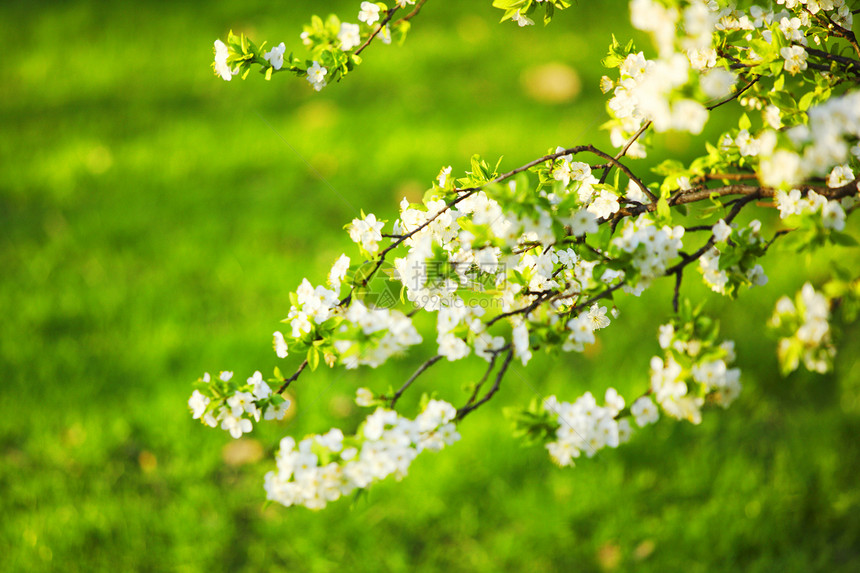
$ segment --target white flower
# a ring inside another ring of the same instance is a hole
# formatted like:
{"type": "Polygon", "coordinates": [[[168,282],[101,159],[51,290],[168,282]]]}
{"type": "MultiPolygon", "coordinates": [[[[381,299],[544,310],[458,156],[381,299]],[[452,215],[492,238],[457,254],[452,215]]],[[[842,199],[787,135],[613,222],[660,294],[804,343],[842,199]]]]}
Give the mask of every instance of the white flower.
{"type": "Polygon", "coordinates": [[[290,400],[285,400],[275,405],[270,404],[267,408],[264,417],[265,420],[282,420],[285,416],[291,404],[290,400]]]}
{"type": "Polygon", "coordinates": [[[694,365],[692,369],[692,377],[698,382],[706,386],[708,390],[721,387],[725,385],[727,369],[725,362],[722,360],[716,360],[694,365]]]}
{"type": "Polygon", "coordinates": [[[227,63],[227,59],[229,56],[228,46],[219,39],[214,42],[215,55],[214,62],[214,67],[216,74],[226,81],[230,81],[235,74],[238,73],[238,70],[232,70],[227,63]]]}
{"type": "Polygon", "coordinates": [[[368,407],[373,405],[374,401],[374,395],[368,388],[362,387],[357,389],[356,394],[355,401],[358,406],[364,407],[368,407]]]}
{"type": "Polygon", "coordinates": [[[725,241],[730,237],[731,233],[731,227],[722,219],[720,219],[717,224],[714,225],[712,229],[714,240],[716,242],[721,242],[725,241]]]}
{"type": "Polygon", "coordinates": [[[785,47],[780,50],[780,53],[784,59],[784,69],[793,75],[799,72],[807,69],[807,54],[805,49],[800,46],[791,46],[789,47],[785,47]]]}
{"type": "Polygon", "coordinates": [[[590,233],[596,233],[598,230],[597,219],[593,212],[586,210],[580,210],[573,215],[568,221],[572,234],[578,237],[590,233]]]}
{"type": "Polygon", "coordinates": [[[314,61],[311,67],[307,71],[307,79],[308,81],[316,91],[319,91],[328,84],[326,84],[325,76],[327,73],[327,69],[320,66],[319,62],[314,61]]]}
{"type": "Polygon", "coordinates": [[[822,223],[824,227],[838,231],[842,231],[845,226],[845,221],[846,215],[841,205],[838,201],[832,200],[834,201],[829,201],[822,207],[822,223]]]}
{"type": "Polygon", "coordinates": [[[651,203],[651,201],[647,194],[642,189],[642,188],[631,179],[628,183],[626,197],[631,200],[635,201],[643,205],[647,205],[651,203]]]}
{"type": "Polygon", "coordinates": [[[349,234],[352,241],[359,244],[366,250],[372,253],[378,251],[378,246],[377,242],[382,239],[381,233],[384,223],[377,220],[373,213],[366,215],[364,219],[354,219],[349,228],[349,234]]]}
{"type": "Polygon", "coordinates": [[[803,210],[803,203],[800,190],[794,189],[787,193],[781,190],[776,192],[774,199],[780,214],[780,218],[782,219],[795,214],[800,214],[803,210]]]}
{"type": "Polygon", "coordinates": [[[343,254],[336,260],[329,273],[328,278],[329,286],[330,284],[335,292],[339,291],[341,283],[349,268],[350,263],[350,259],[347,255],[343,254]]]}
{"type": "Polygon", "coordinates": [[[836,188],[844,186],[854,180],[854,174],[852,169],[847,165],[836,165],[827,177],[827,185],[831,188],[836,188]]]}
{"type": "Polygon", "coordinates": [[[800,157],[795,153],[790,151],[779,149],[770,158],[761,160],[760,167],[759,176],[762,183],[767,186],[777,188],[790,188],[799,182],[802,178],[800,157]]]}
{"type": "Polygon", "coordinates": [[[717,52],[712,48],[705,49],[691,49],[686,52],[689,61],[692,67],[697,70],[704,70],[709,68],[713,68],[716,64],[717,52]]]}
{"type": "Polygon", "coordinates": [[[361,3],[361,9],[358,16],[358,20],[364,22],[369,25],[372,25],[379,20],[380,16],[379,15],[380,9],[378,5],[365,1],[361,3]]]}
{"type": "Polygon", "coordinates": [[[515,356],[519,357],[524,366],[525,366],[532,356],[529,345],[529,336],[528,329],[525,322],[521,321],[513,328],[512,337],[513,348],[515,356]]]}
{"type": "Polygon", "coordinates": [[[768,282],[768,278],[760,264],[757,264],[747,272],[746,276],[749,279],[753,286],[765,286],[768,282]]]}
{"type": "Polygon", "coordinates": [[[386,45],[390,45],[392,40],[390,26],[386,24],[381,30],[378,34],[378,36],[382,41],[386,45]]]}
{"type": "Polygon", "coordinates": [[[273,346],[278,357],[280,358],[284,358],[288,356],[288,347],[283,335],[280,331],[275,331],[273,334],[273,346]]]}
{"type": "Polygon", "coordinates": [[[658,342],[661,348],[665,349],[669,347],[674,337],[674,329],[673,325],[669,324],[665,324],[660,326],[658,330],[658,342]]]}
{"type": "Polygon", "coordinates": [[[360,28],[358,24],[342,23],[338,34],[338,38],[341,42],[341,50],[348,51],[356,47],[361,43],[360,28]]]}
{"type": "Polygon", "coordinates": [[[228,413],[221,422],[221,428],[229,431],[232,437],[237,439],[243,435],[243,433],[249,433],[252,429],[252,424],[250,420],[237,417],[229,413],[228,413]]]}
{"type": "Polygon", "coordinates": [[[605,391],[605,405],[612,417],[616,416],[620,411],[624,409],[625,403],[624,399],[614,388],[610,387],[605,391]]]}
{"type": "Polygon", "coordinates": [[[786,39],[792,42],[800,43],[806,45],[806,38],[800,30],[801,20],[796,17],[790,19],[786,17],[784,17],[780,20],[779,27],[786,39]]]}
{"type": "Polygon", "coordinates": [[[780,129],[782,126],[781,117],[781,113],[780,109],[776,106],[771,104],[767,106],[764,110],[764,118],[766,122],[771,128],[776,129],[780,129]]]}
{"type": "Polygon", "coordinates": [[[738,146],[740,154],[743,156],[756,156],[760,154],[761,146],[758,140],[752,136],[745,128],[739,131],[734,143],[738,146]]]}
{"type": "Polygon", "coordinates": [[[248,392],[236,392],[235,394],[227,399],[227,404],[231,409],[232,416],[239,417],[246,413],[254,416],[257,410],[254,400],[254,396],[248,392]]]}
{"type": "Polygon", "coordinates": [[[711,98],[720,98],[729,95],[737,79],[735,74],[727,70],[720,68],[715,68],[702,75],[700,79],[700,85],[704,93],[711,98]]]}
{"type": "Polygon", "coordinates": [[[264,57],[275,70],[280,70],[283,65],[285,50],[285,45],[282,41],[278,46],[274,47],[269,51],[264,54],[264,57]]]}
{"type": "Polygon", "coordinates": [[[193,419],[198,419],[204,414],[205,410],[209,403],[210,399],[195,389],[188,401],[188,405],[191,409],[193,414],[193,419]]]}
{"type": "Polygon", "coordinates": [[[444,188],[448,185],[449,177],[452,171],[452,166],[448,166],[443,168],[442,168],[440,172],[437,177],[437,181],[440,187],[444,188]]]}
{"type": "Polygon", "coordinates": [[[597,330],[605,327],[609,325],[610,321],[606,316],[607,309],[605,306],[601,307],[598,307],[598,303],[594,303],[591,307],[586,315],[591,324],[592,330],[597,330]]]}
{"type": "Polygon", "coordinates": [[[659,411],[653,402],[649,397],[643,396],[636,400],[631,407],[631,413],[640,427],[655,423],[659,418],[659,411]]]}
{"type": "Polygon", "coordinates": [[[521,27],[526,27],[524,26],[534,25],[534,21],[527,17],[521,14],[518,9],[512,17],[512,20],[517,23],[521,27]]]}
{"type": "Polygon", "coordinates": [[[570,336],[573,342],[584,344],[591,344],[595,342],[595,338],[593,332],[592,323],[587,314],[581,314],[567,323],[567,327],[571,332],[570,336]]]}
{"type": "Polygon", "coordinates": [[[254,375],[248,378],[246,382],[253,386],[252,392],[255,399],[260,400],[267,398],[271,395],[271,389],[265,381],[263,380],[262,375],[259,371],[255,371],[254,375]]]}
{"type": "Polygon", "coordinates": [[[297,311],[294,306],[287,318],[292,328],[291,333],[292,338],[299,338],[304,333],[309,333],[313,327],[306,312],[297,311]]]}
{"type": "Polygon", "coordinates": [[[470,352],[470,347],[461,338],[449,333],[438,337],[437,341],[439,345],[438,349],[438,353],[446,358],[450,361],[455,361],[466,357],[470,352]]]}
{"type": "Polygon", "coordinates": [[[677,102],[673,105],[671,122],[674,129],[689,132],[696,135],[701,133],[708,118],[708,110],[701,104],[693,100],[685,99],[677,102]]]}
{"type": "Polygon", "coordinates": [[[607,218],[618,211],[620,207],[617,196],[606,189],[600,191],[598,197],[588,206],[587,210],[592,213],[598,218],[607,218]]]}

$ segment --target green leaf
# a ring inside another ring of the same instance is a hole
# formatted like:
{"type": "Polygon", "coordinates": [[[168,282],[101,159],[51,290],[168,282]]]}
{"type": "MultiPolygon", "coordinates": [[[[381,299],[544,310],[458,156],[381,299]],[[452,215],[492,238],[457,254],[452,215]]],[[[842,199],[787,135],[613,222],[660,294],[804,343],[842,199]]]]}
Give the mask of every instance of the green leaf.
{"type": "Polygon", "coordinates": [[[849,247],[858,247],[858,242],[856,238],[846,233],[835,231],[831,231],[830,238],[832,242],[838,245],[849,247]]]}
{"type": "Polygon", "coordinates": [[[313,346],[308,350],[307,357],[308,365],[312,371],[316,370],[319,364],[320,358],[320,354],[319,349],[313,346]]]}
{"type": "Polygon", "coordinates": [[[671,219],[671,211],[666,197],[662,197],[658,200],[657,207],[657,213],[660,218],[665,219],[671,219]]]}
{"type": "Polygon", "coordinates": [[[799,110],[804,111],[808,110],[816,93],[812,92],[808,92],[802,96],[797,105],[799,110]]]}
{"type": "Polygon", "coordinates": [[[551,21],[553,16],[555,7],[553,3],[547,2],[545,5],[545,13],[543,21],[544,25],[548,25],[551,21]]]}

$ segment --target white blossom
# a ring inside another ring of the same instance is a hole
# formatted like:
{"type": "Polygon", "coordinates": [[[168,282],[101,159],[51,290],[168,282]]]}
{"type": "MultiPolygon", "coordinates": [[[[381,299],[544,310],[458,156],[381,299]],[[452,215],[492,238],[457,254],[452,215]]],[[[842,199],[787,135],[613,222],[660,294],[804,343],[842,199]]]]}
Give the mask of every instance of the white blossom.
{"type": "Polygon", "coordinates": [[[320,66],[319,62],[314,61],[311,66],[307,71],[307,80],[316,91],[319,91],[328,84],[325,79],[327,72],[326,68],[320,66]]]}
{"type": "Polygon", "coordinates": [[[371,2],[363,1],[361,4],[358,20],[367,24],[368,25],[372,25],[380,20],[380,10],[379,6],[371,2]]]}
{"type": "Polygon", "coordinates": [[[354,24],[343,22],[338,34],[338,38],[341,42],[341,49],[345,51],[349,51],[356,47],[361,43],[360,28],[358,24],[354,24]]]}
{"type": "Polygon", "coordinates": [[[238,69],[231,69],[227,62],[229,55],[229,48],[219,39],[214,42],[215,55],[214,62],[214,67],[216,74],[226,81],[230,81],[233,75],[238,74],[238,69]]]}
{"type": "Polygon", "coordinates": [[[274,47],[269,51],[264,54],[264,57],[275,70],[280,70],[283,66],[285,50],[286,50],[285,43],[282,41],[279,45],[274,47]]]}

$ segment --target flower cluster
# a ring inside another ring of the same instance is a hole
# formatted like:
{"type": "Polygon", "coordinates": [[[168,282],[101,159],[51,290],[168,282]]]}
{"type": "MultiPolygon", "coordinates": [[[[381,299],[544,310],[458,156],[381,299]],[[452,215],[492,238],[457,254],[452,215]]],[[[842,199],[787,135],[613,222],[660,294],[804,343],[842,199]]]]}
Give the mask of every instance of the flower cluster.
{"type": "Polygon", "coordinates": [[[214,381],[207,372],[197,381],[196,388],[187,402],[194,419],[200,419],[202,423],[214,428],[220,424],[221,428],[230,432],[233,438],[238,438],[252,430],[252,422],[259,422],[261,417],[266,420],[282,420],[290,405],[290,401],[274,393],[258,371],[243,384],[233,377],[233,372],[223,371],[214,381]]]}
{"type": "Polygon", "coordinates": [[[821,293],[816,291],[810,283],[806,283],[796,295],[794,301],[785,295],[777,301],[774,313],[770,321],[770,326],[784,335],[779,341],[778,356],[783,373],[787,374],[797,369],[801,361],[808,370],[821,373],[831,370],[835,350],[832,344],[830,324],[830,301],[821,293]]]}
{"type": "Polygon", "coordinates": [[[712,235],[715,246],[706,251],[699,260],[699,269],[702,273],[704,282],[715,292],[726,295],[735,296],[740,285],[762,286],[768,283],[768,279],[761,265],[756,262],[766,249],[765,241],[761,235],[761,223],[757,220],[751,221],[747,227],[737,229],[721,220],[712,227],[712,235]]]}
{"type": "Polygon", "coordinates": [[[378,241],[382,240],[381,231],[384,225],[384,221],[377,221],[375,215],[371,213],[365,216],[361,219],[355,218],[348,227],[350,239],[361,246],[364,251],[371,254],[378,251],[378,241]]]}
{"type": "Polygon", "coordinates": [[[309,24],[305,25],[300,37],[303,45],[310,54],[310,59],[303,60],[291,54],[287,55],[284,41],[265,51],[265,42],[259,47],[243,35],[237,36],[230,32],[227,42],[215,41],[215,59],[213,65],[216,75],[227,81],[231,81],[233,75],[240,74],[243,80],[254,66],[259,66],[261,74],[268,80],[277,72],[291,72],[306,79],[315,91],[320,91],[332,81],[338,81],[362,62],[358,54],[363,46],[376,37],[385,44],[391,44],[393,31],[402,40],[410,27],[405,19],[389,25],[388,21],[398,9],[415,3],[415,0],[397,0],[395,7],[389,8],[383,3],[361,2],[357,17],[358,23],[343,22],[334,14],[324,20],[315,15],[309,24]],[[380,22],[385,17],[385,26],[380,22]]]}
{"type": "Polygon", "coordinates": [[[809,191],[804,198],[801,190],[794,189],[789,192],[779,190],[775,196],[775,203],[779,211],[781,220],[795,215],[800,216],[819,215],[818,222],[823,229],[829,229],[841,232],[845,227],[846,212],[843,204],[849,208],[855,204],[856,199],[853,195],[843,198],[841,202],[837,200],[830,200],[814,191],[809,191]]]}
{"type": "Polygon", "coordinates": [[[401,353],[408,347],[421,343],[422,338],[409,318],[400,311],[382,308],[369,308],[359,301],[354,301],[342,315],[343,319],[333,334],[334,340],[333,344],[341,362],[349,370],[364,364],[375,368],[382,364],[392,356],[401,353]]]}
{"type": "Polygon", "coordinates": [[[860,136],[860,92],[852,92],[826,101],[808,110],[809,123],[792,127],[787,133],[792,149],[780,148],[761,162],[761,179],[763,183],[784,189],[792,189],[807,177],[828,175],[828,186],[837,187],[850,183],[854,178],[849,162],[856,165],[860,156],[860,145],[855,143],[860,136]]]}
{"type": "Polygon", "coordinates": [[[626,405],[624,399],[614,388],[608,388],[605,395],[604,406],[599,406],[591,393],[587,392],[572,403],[558,401],[554,395],[545,398],[543,406],[558,425],[555,435],[556,440],[545,444],[550,456],[559,466],[572,466],[574,458],[578,458],[584,451],[587,457],[592,457],[601,449],[605,447],[615,448],[629,440],[631,429],[629,420],[625,418],[615,420],[626,405]]]}
{"type": "Polygon", "coordinates": [[[652,357],[650,366],[651,374],[650,392],[663,411],[670,417],[687,420],[694,424],[701,423],[701,409],[706,399],[726,408],[735,400],[741,391],[740,369],[728,367],[735,360],[734,343],[728,340],[717,345],[718,326],[708,318],[693,315],[692,321],[684,323],[669,323],[660,327],[658,340],[665,355],[652,357]]]}
{"type": "Polygon", "coordinates": [[[676,258],[683,245],[682,239],[686,230],[681,226],[670,227],[665,225],[659,229],[652,218],[645,215],[641,215],[635,219],[627,219],[621,228],[620,235],[612,239],[611,244],[613,248],[610,252],[624,258],[629,258],[631,264],[639,278],[638,283],[639,288],[630,292],[640,293],[653,279],[664,275],[671,261],[676,258]]]}
{"type": "Polygon", "coordinates": [[[265,474],[265,487],[268,498],[286,506],[301,505],[311,509],[321,509],[327,504],[358,489],[363,489],[393,474],[398,480],[405,476],[412,461],[424,450],[438,451],[460,439],[452,421],[457,413],[454,407],[444,401],[430,400],[422,412],[413,420],[400,416],[394,411],[380,408],[366,418],[355,435],[346,437],[336,428],[324,434],[307,437],[297,444],[291,436],[283,438],[276,456],[277,470],[265,474]]]}
{"type": "MultiPolygon", "coordinates": [[[[860,93],[853,88],[860,65],[843,43],[860,50],[850,31],[854,17],[845,0],[780,0],[768,8],[707,0],[630,0],[631,23],[654,38],[656,57],[613,40],[605,65],[618,70],[616,79],[602,77],[600,87],[608,98],[610,140],[622,152],[609,154],[591,145],[550,148],[546,155],[504,174],[476,155],[462,178],[444,166],[419,203],[403,199],[391,232],[383,235],[384,222],[364,212],[345,227],[359,257],[340,255],[331,268],[326,286],[304,280],[292,294],[286,330],[272,335],[277,357],[305,357],[294,376],[285,379],[276,368],[275,379],[285,389],[305,368],[378,366],[423,340],[411,317],[418,312],[434,313],[436,353],[404,386],[442,358],[452,362],[475,356],[487,362],[487,370],[462,409],[432,399],[414,421],[392,411],[396,400],[359,388],[357,404],[380,407],[350,437],[337,430],[303,439],[283,438],[276,470],[266,475],[267,496],[278,503],[316,508],[387,477],[405,475],[412,460],[424,449],[437,450],[459,438],[454,423],[492,397],[513,358],[527,366],[536,350],[582,352],[617,315],[614,296],[639,295],[661,277],[675,277],[674,318],[658,330],[661,353],[650,360],[650,385],[629,407],[614,388],[606,390],[603,406],[588,392],[569,403],[550,397],[515,413],[515,431],[546,446],[553,461],[563,466],[629,439],[633,421],[642,428],[665,416],[699,423],[706,403],[728,407],[742,390],[732,342],[719,342],[717,326],[680,295],[684,272],[696,267],[711,290],[734,298],[741,287],[768,283],[760,261],[774,241],[785,233],[809,250],[831,243],[849,246],[857,244],[846,232],[860,192],[860,93]],[[654,178],[628,160],[645,157],[652,136],[672,129],[700,135],[713,110],[739,108],[737,122],[688,165],[669,158],[653,168],[654,178]],[[759,220],[738,226],[739,212],[772,195],[784,226],[769,242],[759,220]],[[689,205],[710,200],[710,210],[689,205]]],[[[310,56],[299,60],[281,42],[268,50],[239,35],[215,43],[215,74],[228,81],[258,65],[266,78],[284,70],[304,78],[316,91],[339,80],[361,62],[358,54],[376,38],[385,43],[403,36],[424,2],[398,0],[391,5],[360,1],[356,23],[314,17],[300,36],[310,56]],[[415,8],[398,21],[392,16],[409,5],[415,8]]],[[[781,298],[771,323],[781,331],[779,354],[784,374],[801,364],[820,373],[830,368],[834,351],[829,319],[830,299],[860,300],[860,282],[849,276],[826,297],[806,284],[794,300],[781,298]]],[[[262,418],[282,418],[289,402],[274,393],[258,372],[242,385],[225,371],[213,381],[206,374],[188,402],[195,419],[239,437],[262,418]]],[[[566,0],[494,0],[506,19],[526,27],[540,8],[547,23],[556,10],[570,7],[566,0]]]]}

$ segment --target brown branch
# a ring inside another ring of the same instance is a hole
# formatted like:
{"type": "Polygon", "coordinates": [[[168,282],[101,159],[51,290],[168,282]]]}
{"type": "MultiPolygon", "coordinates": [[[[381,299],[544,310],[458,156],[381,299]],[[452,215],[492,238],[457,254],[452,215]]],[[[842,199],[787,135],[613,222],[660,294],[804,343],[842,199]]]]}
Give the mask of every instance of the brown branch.
{"type": "MultiPolygon", "coordinates": [[[[649,120],[641,126],[639,130],[627,141],[622,149],[614,158],[616,161],[625,156],[629,149],[638,138],[651,126],[652,122],[649,120]]],[[[605,168],[599,182],[601,184],[605,183],[606,180],[611,171],[613,164],[610,162],[605,168]]],[[[652,201],[657,201],[656,197],[646,190],[652,201]]]]}
{"type": "Polygon", "coordinates": [[[760,78],[760,76],[754,76],[745,87],[740,90],[736,93],[729,97],[711,106],[707,106],[706,109],[710,111],[738,98],[744,93],[752,87],[760,78]]]}
{"type": "Polygon", "coordinates": [[[368,37],[354,53],[357,57],[362,51],[368,47],[373,40],[385,27],[391,20],[399,8],[398,5],[388,10],[385,17],[378,26],[368,37]]]}
{"type": "Polygon", "coordinates": [[[496,361],[500,352],[510,349],[510,345],[507,345],[498,351],[492,353],[492,357],[490,362],[482,377],[475,387],[469,399],[464,407],[474,404],[480,390],[491,372],[495,366],[496,361]]]}
{"type": "Polygon", "coordinates": [[[300,365],[296,372],[290,377],[286,379],[284,379],[283,384],[276,393],[281,394],[288,388],[291,383],[297,379],[302,372],[308,365],[308,361],[306,358],[300,365]]]}
{"type": "Polygon", "coordinates": [[[679,271],[675,273],[676,275],[676,280],[675,284],[673,297],[672,301],[672,305],[674,313],[677,314],[679,310],[679,302],[680,290],[683,277],[683,271],[679,271]]]}
{"type": "Polygon", "coordinates": [[[397,23],[404,21],[408,21],[415,17],[420,11],[423,6],[427,0],[420,0],[415,7],[410,13],[403,17],[399,19],[397,23]]]}
{"type": "Polygon", "coordinates": [[[403,385],[395,393],[389,400],[389,406],[393,409],[396,403],[407,388],[422,374],[443,357],[440,355],[436,355],[423,363],[403,385]]]}
{"type": "Polygon", "coordinates": [[[804,9],[819,20],[826,20],[827,23],[825,27],[835,32],[837,36],[841,37],[847,40],[859,57],[860,57],[860,44],[858,44],[855,34],[850,30],[844,28],[832,20],[829,14],[825,11],[820,11],[817,15],[813,15],[805,5],[804,9]]]}
{"type": "Polygon", "coordinates": [[[834,61],[846,65],[846,71],[856,74],[860,74],[860,61],[855,60],[847,57],[829,53],[825,51],[812,48],[806,46],[802,46],[809,54],[828,60],[834,61]]]}
{"type": "Polygon", "coordinates": [[[754,173],[708,173],[695,178],[693,181],[702,181],[707,179],[712,180],[745,180],[756,179],[757,175],[754,173]]]}
{"type": "Polygon", "coordinates": [[[523,314],[527,316],[529,313],[558,293],[551,291],[544,291],[537,296],[536,300],[525,307],[502,313],[494,317],[485,324],[489,327],[493,325],[496,322],[501,319],[519,314],[523,314]]]}
{"type": "Polygon", "coordinates": [[[513,356],[513,349],[509,347],[504,361],[495,379],[494,384],[482,398],[473,404],[468,404],[459,409],[454,420],[460,421],[461,420],[472,411],[476,409],[491,399],[494,394],[498,391],[501,381],[505,374],[509,366],[513,356]]]}

